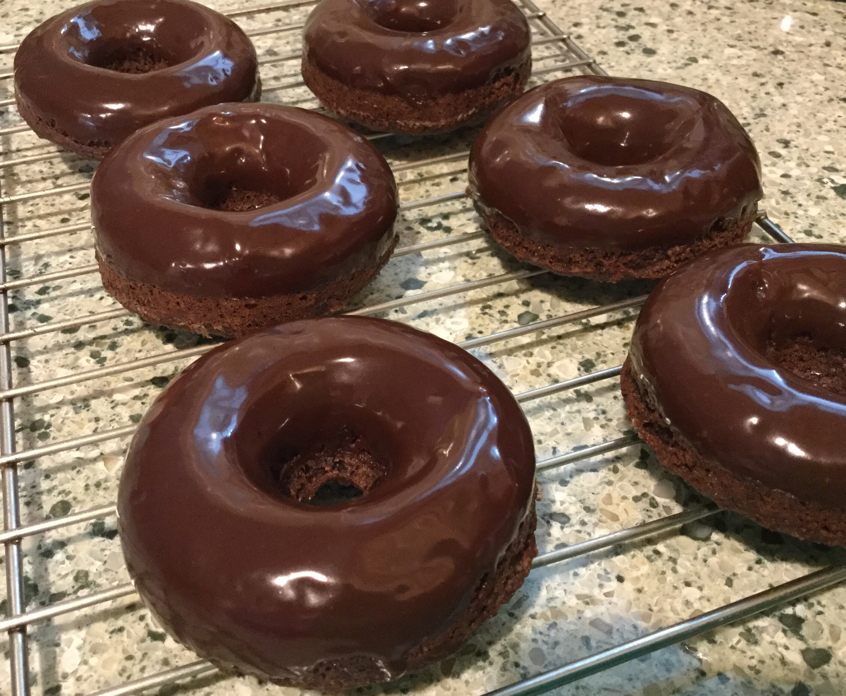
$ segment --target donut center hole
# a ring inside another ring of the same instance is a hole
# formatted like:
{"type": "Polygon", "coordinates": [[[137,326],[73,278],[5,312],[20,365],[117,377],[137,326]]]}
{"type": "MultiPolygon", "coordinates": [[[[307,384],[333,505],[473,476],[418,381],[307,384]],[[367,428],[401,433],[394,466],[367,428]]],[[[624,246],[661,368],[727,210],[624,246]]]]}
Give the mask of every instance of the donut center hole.
{"type": "Polygon", "coordinates": [[[249,176],[234,178],[229,174],[207,176],[197,188],[195,194],[200,206],[210,209],[232,212],[250,211],[277,204],[292,197],[298,193],[295,187],[288,185],[284,180],[262,180],[263,177],[249,176]]]}
{"type": "Polygon", "coordinates": [[[270,209],[255,216],[274,214],[274,207],[301,200],[305,194],[319,195],[327,190],[326,182],[340,176],[361,176],[351,164],[340,171],[333,169],[329,144],[307,124],[299,125],[294,114],[265,112],[257,108],[229,109],[225,104],[194,118],[190,115],[167,129],[145,148],[143,155],[156,187],[169,198],[185,205],[230,213],[270,209]]]}
{"type": "Polygon", "coordinates": [[[668,152],[693,126],[694,117],[680,100],[673,101],[643,89],[608,86],[589,91],[575,104],[554,108],[553,112],[557,113],[560,132],[572,152],[584,160],[602,166],[625,166],[640,165],[653,161],[668,152]]]}
{"type": "Polygon", "coordinates": [[[283,496],[311,505],[327,507],[345,504],[365,495],[379,485],[388,473],[388,467],[376,456],[375,451],[364,438],[349,430],[345,429],[338,433],[320,440],[298,451],[290,450],[282,453],[280,459],[270,466],[270,478],[283,496]]]}
{"type": "Polygon", "coordinates": [[[136,40],[130,40],[121,43],[103,41],[90,48],[85,62],[91,66],[128,74],[141,74],[154,72],[177,64],[181,62],[168,52],[150,41],[136,40]]]}
{"type": "Polygon", "coordinates": [[[840,255],[830,253],[824,246],[814,252],[789,249],[785,247],[763,247],[760,260],[742,263],[733,271],[728,291],[723,297],[723,311],[734,336],[742,342],[744,348],[752,351],[766,370],[775,369],[788,379],[794,376],[835,397],[846,397],[846,284],[843,279],[846,265],[840,255]]]}
{"type": "Polygon", "coordinates": [[[792,373],[826,391],[846,398],[846,348],[823,344],[808,332],[788,337],[771,336],[765,348],[767,359],[782,369],[792,373]]]}
{"type": "Polygon", "coordinates": [[[208,191],[204,206],[211,209],[233,212],[241,212],[253,210],[269,206],[278,203],[286,198],[267,191],[258,191],[240,188],[234,185],[220,190],[208,191]]]}
{"type": "Polygon", "coordinates": [[[395,31],[409,33],[424,33],[436,30],[448,25],[454,18],[458,11],[456,0],[366,0],[364,5],[365,11],[375,23],[385,28],[395,31]]]}

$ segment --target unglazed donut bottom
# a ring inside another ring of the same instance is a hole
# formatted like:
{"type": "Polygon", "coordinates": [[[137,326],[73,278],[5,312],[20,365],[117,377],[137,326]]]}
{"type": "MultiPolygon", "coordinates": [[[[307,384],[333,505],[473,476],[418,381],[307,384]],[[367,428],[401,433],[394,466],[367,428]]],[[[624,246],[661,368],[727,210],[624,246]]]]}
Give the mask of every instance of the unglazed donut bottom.
{"type": "Polygon", "coordinates": [[[202,107],[223,102],[256,101],[260,95],[256,51],[242,30],[225,16],[189,0],[97,0],[59,14],[37,27],[25,38],[15,56],[14,71],[17,106],[23,118],[38,135],[82,156],[99,159],[137,129],[164,118],[182,115],[202,107]]]}
{"type": "Polygon", "coordinates": [[[522,92],[531,72],[530,30],[524,14],[509,0],[322,0],[309,16],[304,30],[302,71],[305,82],[323,104],[342,117],[375,130],[414,134],[423,134],[450,131],[462,125],[478,122],[522,92]]]}
{"type": "Polygon", "coordinates": [[[655,289],[641,311],[621,378],[622,391],[630,416],[641,438],[652,447],[660,463],[723,506],[753,519],[768,528],[826,544],[846,546],[846,245],[788,245],[770,246],[746,245],[707,254],[668,277],[655,289]]]}
{"type": "Polygon", "coordinates": [[[518,403],[493,373],[457,346],[403,325],[376,319],[337,317],[289,323],[221,346],[191,365],[154,403],[130,446],[119,489],[118,524],[127,566],[145,603],[172,636],[215,664],[283,684],[334,692],[395,678],[445,657],[515,592],[529,572],[535,549],[534,456],[531,432],[518,403]]]}
{"type": "Polygon", "coordinates": [[[137,132],[102,160],[92,182],[92,210],[97,256],[104,288],[126,307],[152,323],[218,336],[239,336],[285,321],[323,315],[342,309],[349,298],[370,281],[389,258],[396,243],[397,192],[393,176],[385,160],[367,140],[330,118],[301,109],[265,104],[232,104],[208,107],[183,117],[162,121],[137,132]]]}
{"type": "Polygon", "coordinates": [[[724,105],[707,93],[666,83],[579,75],[535,88],[499,112],[482,131],[471,150],[468,192],[494,240],[513,255],[561,274],[615,281],[624,278],[660,278],[706,251],[740,242],[752,226],[761,194],[759,158],[748,135],[724,105]]]}

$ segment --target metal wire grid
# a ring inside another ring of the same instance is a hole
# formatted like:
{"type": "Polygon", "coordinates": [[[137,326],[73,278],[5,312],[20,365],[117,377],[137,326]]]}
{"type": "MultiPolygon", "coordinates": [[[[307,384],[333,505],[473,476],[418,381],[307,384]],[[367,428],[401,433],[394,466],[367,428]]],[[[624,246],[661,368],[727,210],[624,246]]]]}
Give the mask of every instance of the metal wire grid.
{"type": "MultiPolygon", "coordinates": [[[[88,181],[0,196],[0,466],[2,470],[4,525],[0,538],[5,547],[7,618],[0,620],[0,631],[8,632],[13,696],[29,696],[31,683],[28,666],[27,629],[44,621],[135,594],[130,582],[62,600],[37,609],[25,610],[21,541],[26,538],[115,515],[114,505],[105,505],[23,526],[17,466],[48,456],[132,435],[135,424],[100,430],[38,447],[16,449],[14,401],[23,397],[199,356],[213,346],[203,345],[153,354],[142,358],[27,384],[14,384],[11,344],[30,337],[68,331],[130,315],[121,308],[44,322],[11,331],[8,294],[27,287],[95,274],[96,264],[78,264],[60,270],[10,278],[6,250],[14,245],[76,234],[90,229],[90,223],[68,224],[5,236],[4,221],[15,204],[88,190],[88,181]]],[[[540,693],[721,626],[797,599],[846,579],[846,568],[837,566],[824,569],[653,633],[492,692],[487,696],[513,696],[540,693]]],[[[533,25],[535,60],[534,77],[577,69],[598,75],[606,72],[530,0],[517,0],[533,25]]],[[[628,542],[645,539],[718,514],[713,506],[701,506],[540,555],[532,568],[568,560],[628,542]]],[[[642,295],[469,339],[458,344],[468,350],[638,308],[646,298],[642,295]]],[[[402,297],[353,310],[350,314],[374,315],[484,288],[496,289],[510,282],[544,274],[542,270],[523,268],[402,297]]],[[[291,0],[228,12],[229,16],[242,20],[281,13],[271,26],[247,31],[252,36],[291,35],[291,48],[296,47],[302,23],[285,18],[289,10],[309,7],[317,0],[291,0]]],[[[123,696],[209,674],[217,668],[200,660],[98,691],[92,696],[123,696]]],[[[539,472],[628,447],[638,440],[630,434],[538,461],[539,472]]],[[[522,403],[618,377],[619,365],[517,394],[522,403]]],[[[452,247],[484,238],[483,231],[444,237],[398,248],[395,257],[452,247]]],[[[52,145],[20,156],[19,150],[0,159],[0,168],[13,173],[16,168],[59,158],[62,154],[52,145]]],[[[395,174],[418,171],[432,165],[455,163],[463,168],[467,151],[394,164],[395,174]]],[[[439,207],[464,197],[463,189],[450,194],[401,202],[401,211],[439,207]]],[[[293,92],[305,86],[298,77],[290,74],[281,81],[268,83],[263,93],[293,92]]],[[[301,52],[293,50],[261,61],[263,67],[288,64],[294,71],[301,52]]],[[[792,240],[763,214],[757,225],[778,243],[792,240]]],[[[0,139],[29,132],[23,123],[0,128],[0,139]]],[[[0,83],[11,87],[11,70],[0,73],[0,83]]],[[[17,45],[0,45],[0,54],[13,54],[17,45]]],[[[13,97],[0,100],[0,108],[14,106],[13,97]]],[[[380,134],[368,136],[375,140],[396,136],[380,134]]],[[[308,95],[298,101],[310,102],[308,95]]]]}

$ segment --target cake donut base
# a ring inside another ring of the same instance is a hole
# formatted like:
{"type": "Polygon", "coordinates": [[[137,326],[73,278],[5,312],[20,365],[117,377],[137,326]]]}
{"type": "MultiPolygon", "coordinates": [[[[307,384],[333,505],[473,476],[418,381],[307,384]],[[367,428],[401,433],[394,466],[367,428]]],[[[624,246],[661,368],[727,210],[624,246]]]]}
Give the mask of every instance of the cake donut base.
{"type": "Polygon", "coordinates": [[[324,106],[343,118],[363,125],[375,131],[422,135],[449,131],[463,125],[470,125],[482,122],[492,113],[521,94],[531,73],[531,56],[517,68],[508,68],[495,80],[483,86],[455,94],[445,94],[426,102],[414,103],[400,97],[350,87],[320,71],[305,57],[302,64],[302,74],[307,85],[324,106]]]}
{"type": "Polygon", "coordinates": [[[689,244],[668,247],[656,246],[634,251],[564,247],[540,242],[527,238],[512,221],[497,211],[484,207],[474,200],[475,208],[485,224],[491,237],[505,250],[519,260],[546,268],[557,274],[576,276],[614,282],[624,279],[655,279],[664,277],[680,266],[710,250],[740,243],[749,232],[757,215],[757,206],[753,206],[748,216],[739,220],[718,222],[710,232],[689,244]]]}
{"type": "Polygon", "coordinates": [[[755,520],[765,528],[789,534],[804,540],[830,545],[846,546],[846,512],[803,502],[782,491],[766,487],[752,480],[740,478],[720,465],[705,460],[696,453],[677,432],[667,425],[657,409],[637,383],[631,365],[631,361],[628,357],[623,366],[621,376],[621,389],[628,413],[639,435],[653,450],[660,464],[669,471],[680,476],[693,487],[716,502],[719,506],[755,520]]]}
{"type": "Polygon", "coordinates": [[[66,133],[58,129],[55,122],[49,122],[36,115],[22,96],[17,91],[15,95],[17,108],[20,115],[26,123],[39,138],[50,141],[56,144],[62,149],[68,151],[86,159],[102,159],[108,151],[112,149],[113,144],[101,141],[91,141],[84,143],[76,141],[66,133]]]}
{"type": "Polygon", "coordinates": [[[396,243],[396,238],[386,252],[374,265],[356,272],[323,288],[299,293],[289,293],[257,298],[223,297],[201,297],[165,291],[151,284],[127,279],[96,254],[102,282],[105,290],[127,309],[140,316],[148,323],[182,329],[203,335],[230,338],[243,336],[269,326],[289,321],[326,315],[342,310],[350,298],[366,286],[389,260],[396,243]]]}

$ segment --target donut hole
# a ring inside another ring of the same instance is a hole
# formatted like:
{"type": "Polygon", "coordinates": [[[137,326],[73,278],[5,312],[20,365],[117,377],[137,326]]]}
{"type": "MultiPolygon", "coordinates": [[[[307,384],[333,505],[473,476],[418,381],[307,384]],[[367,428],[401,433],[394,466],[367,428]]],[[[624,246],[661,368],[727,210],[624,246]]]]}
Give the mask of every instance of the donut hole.
{"type": "Polygon", "coordinates": [[[208,29],[203,18],[194,8],[169,0],[157,4],[136,0],[124,0],[119,3],[104,4],[88,8],[70,18],[61,31],[69,57],[91,67],[129,74],[145,74],[175,66],[195,58],[203,50],[203,38],[208,29]]]}
{"type": "Polygon", "coordinates": [[[332,506],[347,503],[364,495],[378,486],[388,473],[388,467],[378,458],[365,438],[345,428],[338,432],[325,436],[301,449],[282,451],[276,462],[271,462],[269,474],[282,495],[302,503],[318,506],[332,506]]]}
{"type": "Polygon", "coordinates": [[[364,501],[390,477],[393,462],[400,456],[394,436],[382,415],[367,410],[336,404],[319,405],[287,402],[285,407],[286,417],[282,423],[278,423],[279,400],[270,392],[241,418],[240,431],[250,433],[249,437],[236,438],[237,458],[246,477],[259,489],[275,500],[325,507],[348,504],[359,499],[364,501]]]}
{"type": "Polygon", "coordinates": [[[821,342],[812,334],[807,332],[788,337],[771,337],[766,346],[766,356],[769,361],[780,368],[792,373],[822,389],[846,398],[846,347],[836,347],[821,342]]]}
{"type": "Polygon", "coordinates": [[[86,63],[91,66],[128,74],[141,74],[153,72],[175,65],[183,61],[174,58],[169,52],[150,42],[134,40],[118,43],[102,42],[89,51],[86,63]]]}
{"type": "Polygon", "coordinates": [[[366,0],[363,4],[365,13],[378,25],[390,30],[407,33],[424,33],[434,31],[449,25],[454,19],[458,12],[458,0],[366,0]]]}
{"type": "Polygon", "coordinates": [[[327,507],[345,504],[366,495],[380,484],[388,474],[389,468],[367,437],[361,435],[348,428],[344,427],[295,443],[281,443],[269,448],[252,477],[261,487],[275,496],[315,506],[327,507]]]}
{"type": "Polygon", "coordinates": [[[791,255],[784,253],[742,269],[734,278],[733,285],[725,299],[726,316],[738,336],[769,365],[781,371],[794,375],[824,391],[842,397],[846,397],[846,285],[843,281],[844,266],[835,259],[819,256],[813,270],[791,265],[791,255]]]}
{"type": "Polygon", "coordinates": [[[289,122],[253,115],[242,117],[226,113],[216,113],[205,117],[193,125],[192,141],[186,144],[182,139],[183,125],[170,128],[166,135],[146,150],[145,157],[156,165],[155,173],[167,194],[189,205],[227,212],[251,211],[279,204],[309,191],[325,176],[327,144],[314,133],[294,126],[289,122]]]}
{"type": "Polygon", "coordinates": [[[557,122],[558,129],[572,152],[583,160],[602,166],[623,166],[642,165],[657,159],[664,155],[692,129],[696,118],[687,100],[662,97],[648,90],[614,85],[606,85],[584,91],[578,99],[570,101],[567,106],[554,104],[550,110],[557,122]]]}
{"type": "Polygon", "coordinates": [[[258,209],[276,204],[296,195],[299,191],[285,181],[276,180],[262,181],[252,177],[244,177],[240,180],[227,174],[207,176],[202,182],[195,193],[201,207],[230,212],[241,212],[258,209]]]}

